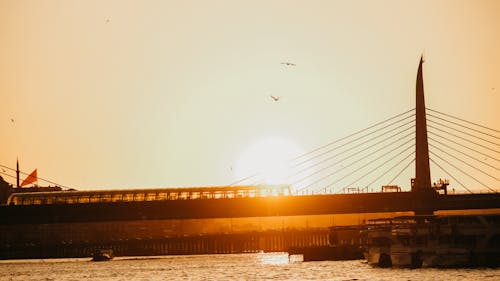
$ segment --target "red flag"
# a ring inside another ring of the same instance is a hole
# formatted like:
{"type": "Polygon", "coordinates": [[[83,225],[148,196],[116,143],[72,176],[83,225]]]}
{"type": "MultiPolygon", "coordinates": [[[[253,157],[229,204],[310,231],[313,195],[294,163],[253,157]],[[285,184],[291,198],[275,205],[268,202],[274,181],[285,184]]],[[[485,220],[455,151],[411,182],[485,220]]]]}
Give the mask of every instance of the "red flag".
{"type": "Polygon", "coordinates": [[[35,169],[21,184],[21,186],[24,186],[37,181],[37,169],[35,169]]]}

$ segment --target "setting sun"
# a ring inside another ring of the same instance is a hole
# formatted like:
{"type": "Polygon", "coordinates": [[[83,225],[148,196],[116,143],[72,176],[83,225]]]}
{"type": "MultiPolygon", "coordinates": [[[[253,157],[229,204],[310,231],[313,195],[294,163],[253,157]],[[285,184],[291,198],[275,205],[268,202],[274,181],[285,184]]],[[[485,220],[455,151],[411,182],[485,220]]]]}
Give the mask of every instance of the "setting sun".
{"type": "Polygon", "coordinates": [[[237,180],[254,175],[250,180],[252,184],[284,184],[289,183],[290,169],[289,170],[290,159],[304,153],[304,150],[291,140],[275,137],[260,139],[249,146],[242,152],[235,166],[235,179],[237,180]]]}

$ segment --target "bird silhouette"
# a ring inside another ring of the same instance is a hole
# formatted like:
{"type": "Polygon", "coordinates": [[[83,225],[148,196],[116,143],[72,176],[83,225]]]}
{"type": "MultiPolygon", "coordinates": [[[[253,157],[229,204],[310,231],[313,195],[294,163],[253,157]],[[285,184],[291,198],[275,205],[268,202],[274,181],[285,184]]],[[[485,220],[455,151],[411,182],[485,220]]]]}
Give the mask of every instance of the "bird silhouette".
{"type": "Polygon", "coordinates": [[[9,120],[13,123],[14,123],[14,119],[12,118],[9,120]]]}
{"type": "Polygon", "coordinates": [[[278,97],[271,95],[270,96],[274,101],[278,101],[281,97],[278,96],[278,97]]]}
{"type": "Polygon", "coordinates": [[[296,64],[289,62],[281,62],[281,64],[288,66],[296,66],[296,64]]]}

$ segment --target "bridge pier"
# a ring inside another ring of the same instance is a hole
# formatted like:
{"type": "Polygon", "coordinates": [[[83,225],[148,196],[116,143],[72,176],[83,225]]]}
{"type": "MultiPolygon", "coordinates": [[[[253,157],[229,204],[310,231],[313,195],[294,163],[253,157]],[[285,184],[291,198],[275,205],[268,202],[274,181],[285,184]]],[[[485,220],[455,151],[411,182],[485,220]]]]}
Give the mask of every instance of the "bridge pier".
{"type": "MultiPolygon", "coordinates": [[[[56,247],[52,245],[41,245],[30,250],[24,249],[25,254],[31,255],[35,257],[90,257],[95,249],[112,249],[116,256],[131,255],[174,255],[197,254],[221,254],[244,253],[254,253],[259,251],[270,252],[285,252],[292,247],[325,246],[329,245],[329,231],[326,229],[298,230],[293,230],[255,232],[223,234],[214,234],[191,236],[166,237],[158,239],[138,240],[137,239],[94,243],[82,243],[60,247],[56,247]],[[33,254],[33,250],[38,251],[38,254],[33,254]]],[[[11,251],[10,255],[5,256],[2,258],[11,258],[13,253],[11,251]]]]}

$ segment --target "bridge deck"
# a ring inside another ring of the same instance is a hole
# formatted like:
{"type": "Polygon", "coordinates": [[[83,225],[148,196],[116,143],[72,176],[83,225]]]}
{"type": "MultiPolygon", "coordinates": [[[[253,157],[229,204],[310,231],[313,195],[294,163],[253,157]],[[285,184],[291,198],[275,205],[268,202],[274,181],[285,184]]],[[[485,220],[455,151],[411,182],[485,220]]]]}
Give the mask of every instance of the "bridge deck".
{"type": "Polygon", "coordinates": [[[17,205],[0,207],[0,225],[13,224],[48,223],[59,223],[130,220],[165,219],[184,219],[281,216],[359,213],[392,212],[423,210],[427,211],[440,210],[479,209],[500,208],[500,194],[439,195],[435,194],[428,194],[424,196],[417,196],[411,192],[396,192],[390,193],[342,194],[330,195],[292,196],[249,198],[219,199],[168,201],[95,203],[50,205],[17,205]]]}

